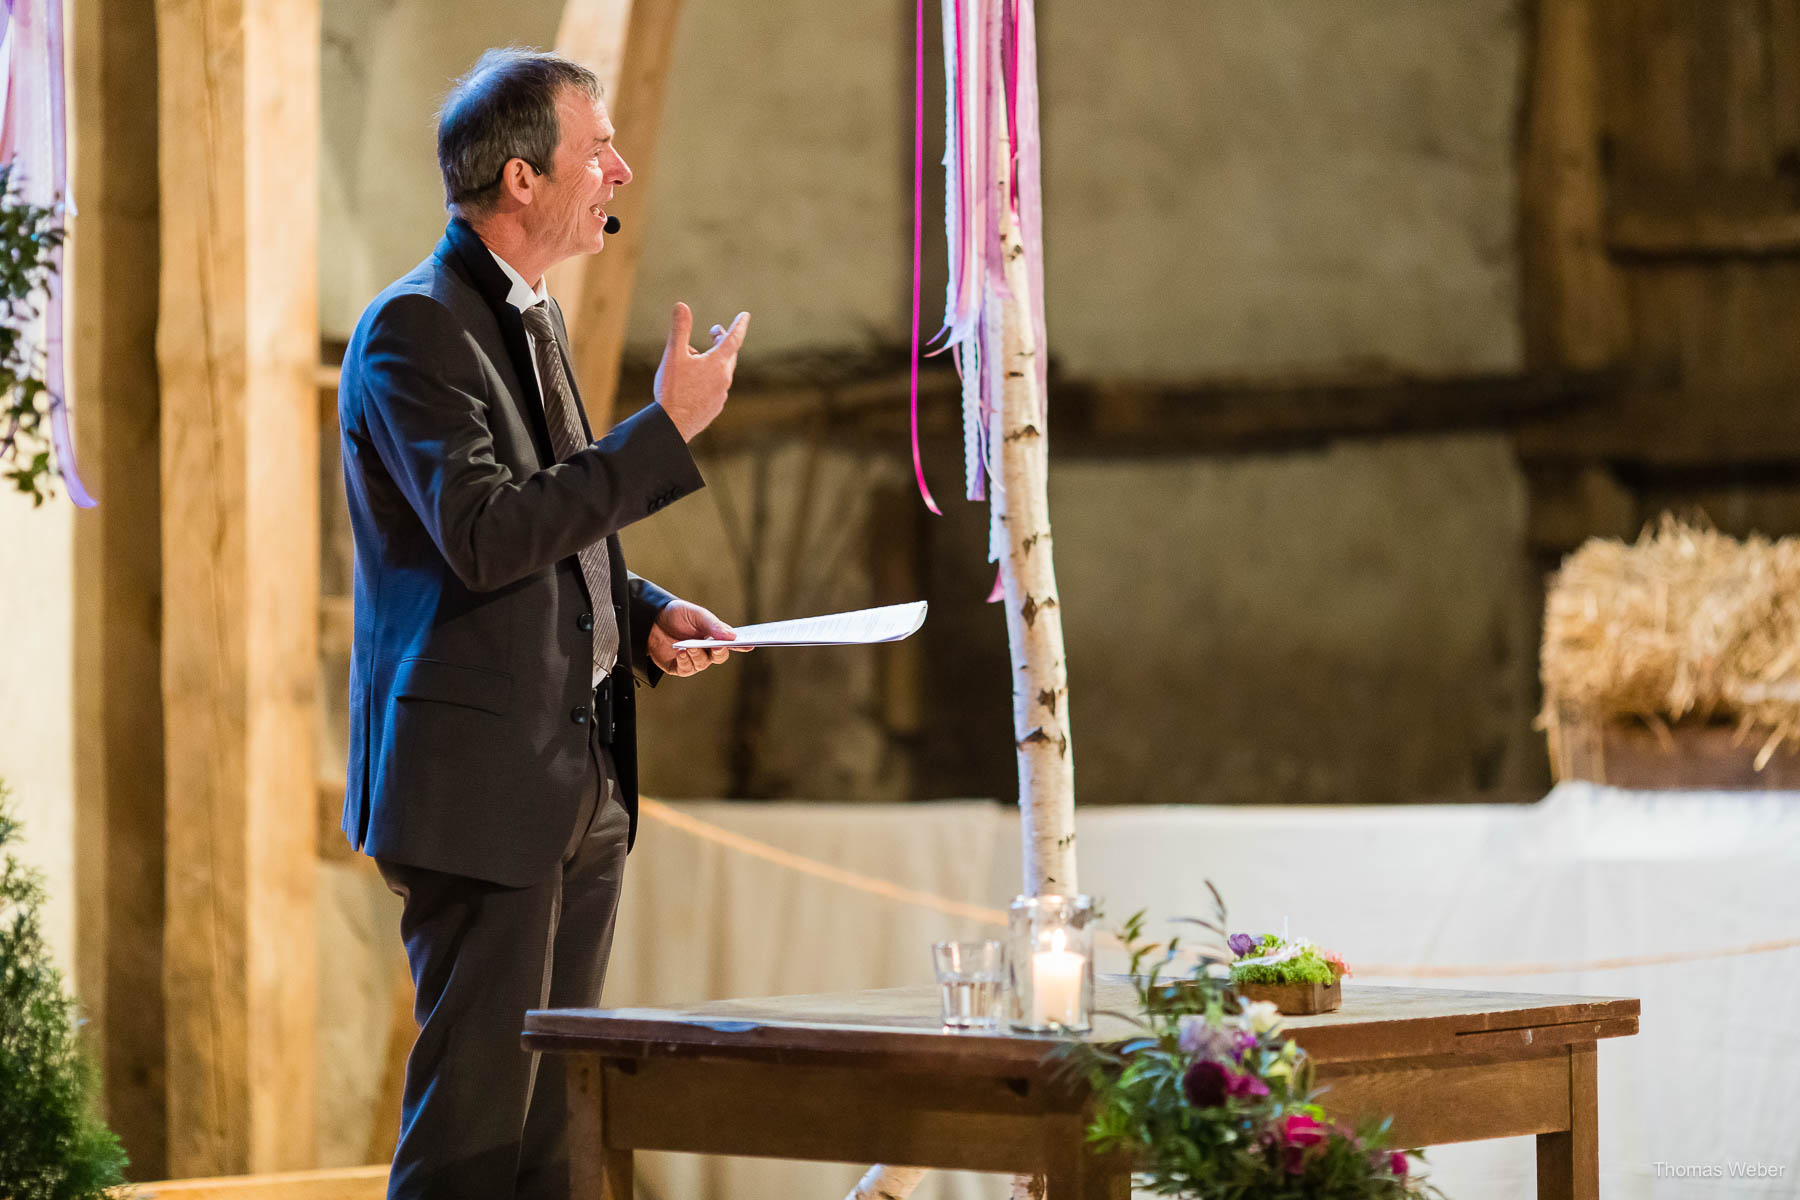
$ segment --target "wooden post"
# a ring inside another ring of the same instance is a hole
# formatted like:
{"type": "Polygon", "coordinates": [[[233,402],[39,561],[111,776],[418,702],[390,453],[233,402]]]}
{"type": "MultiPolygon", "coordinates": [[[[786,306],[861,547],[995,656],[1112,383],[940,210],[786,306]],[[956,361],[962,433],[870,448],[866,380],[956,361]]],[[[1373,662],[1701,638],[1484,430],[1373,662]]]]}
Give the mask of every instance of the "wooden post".
{"type": "Polygon", "coordinates": [[[314,1166],[315,860],[313,761],[318,572],[316,210],[319,0],[157,0],[162,231],[161,318],[156,350],[162,379],[163,697],[166,737],[167,844],[165,963],[170,1173],[183,1177],[273,1171],[314,1166]]]}
{"type": "Polygon", "coordinates": [[[558,49],[596,70],[607,87],[607,105],[621,152],[633,171],[634,181],[617,191],[609,212],[621,221],[621,232],[610,237],[602,254],[574,259],[552,272],[550,289],[563,300],[577,382],[591,424],[597,431],[610,428],[638,258],[645,237],[668,68],[680,14],[681,0],[569,0],[559,32],[558,49]],[[623,29],[623,50],[616,50],[619,29],[623,29]]]}
{"type": "Polygon", "coordinates": [[[626,36],[633,9],[633,0],[566,0],[555,43],[557,52],[585,66],[598,75],[610,105],[616,97],[624,60],[626,36]]]}
{"type": "Polygon", "coordinates": [[[1595,0],[1537,0],[1528,89],[1520,189],[1524,325],[1529,363],[1592,369],[1612,364],[1623,355],[1627,335],[1622,283],[1608,255],[1605,237],[1605,190],[1600,153],[1601,125],[1600,75],[1594,34],[1595,0]]]}
{"type": "Polygon", "coordinates": [[[75,517],[78,988],[89,1022],[87,1035],[99,1061],[106,1118],[129,1154],[136,1179],[165,1174],[164,1036],[161,985],[164,857],[163,730],[161,706],[159,405],[154,344],[157,315],[157,183],[156,50],[153,0],[76,0],[70,10],[71,193],[79,205],[68,248],[70,382],[83,479],[102,504],[75,517]]]}

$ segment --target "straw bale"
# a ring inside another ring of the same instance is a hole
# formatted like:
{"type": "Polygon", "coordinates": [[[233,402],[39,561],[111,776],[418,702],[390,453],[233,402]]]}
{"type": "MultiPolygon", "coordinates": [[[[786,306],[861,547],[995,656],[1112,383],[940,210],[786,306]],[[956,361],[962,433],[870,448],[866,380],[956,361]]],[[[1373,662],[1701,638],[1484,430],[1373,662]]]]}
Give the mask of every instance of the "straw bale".
{"type": "Polygon", "coordinates": [[[1666,514],[1630,545],[1615,539],[1591,539],[1568,557],[1552,580],[1547,596],[1541,666],[1545,704],[1540,723],[1553,729],[1571,713],[1598,721],[1637,717],[1650,723],[1736,721],[1743,735],[1762,738],[1759,769],[1782,741],[1800,735],[1800,539],[1734,538],[1666,514]]]}

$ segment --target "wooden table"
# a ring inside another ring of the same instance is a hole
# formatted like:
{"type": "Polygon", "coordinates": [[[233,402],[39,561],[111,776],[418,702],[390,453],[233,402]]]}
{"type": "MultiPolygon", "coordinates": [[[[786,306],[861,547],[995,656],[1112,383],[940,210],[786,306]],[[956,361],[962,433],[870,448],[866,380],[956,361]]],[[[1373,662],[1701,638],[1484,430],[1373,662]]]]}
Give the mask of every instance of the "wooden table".
{"type": "MultiPolygon", "coordinates": [[[[1055,1077],[1050,1038],[943,1032],[935,988],[904,989],[728,1001],[685,1009],[551,1010],[528,1013],[524,1041],[530,1049],[568,1054],[575,1200],[630,1200],[633,1151],[647,1150],[909,1165],[1045,1175],[1051,1200],[1128,1200],[1129,1163],[1094,1156],[1085,1145],[1086,1088],[1055,1077]]],[[[1598,1195],[1596,1040],[1638,1031],[1638,1000],[1350,985],[1338,1012],[1288,1019],[1288,1028],[1315,1061],[1325,1107],[1340,1121],[1371,1114],[1393,1115],[1392,1145],[1406,1147],[1519,1135],[1536,1135],[1539,1197],[1592,1199],[1598,1195]]],[[[1129,1009],[1132,995],[1123,980],[1108,979],[1098,986],[1097,1008],[1129,1009]]],[[[1092,1037],[1120,1039],[1129,1027],[1102,1018],[1092,1037]]]]}

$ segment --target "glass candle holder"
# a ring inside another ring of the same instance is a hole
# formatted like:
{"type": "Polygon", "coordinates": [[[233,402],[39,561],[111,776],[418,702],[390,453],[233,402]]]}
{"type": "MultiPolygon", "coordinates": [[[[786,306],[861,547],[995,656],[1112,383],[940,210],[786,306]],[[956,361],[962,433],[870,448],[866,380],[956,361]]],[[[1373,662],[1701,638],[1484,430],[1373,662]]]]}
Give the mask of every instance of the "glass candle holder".
{"type": "Polygon", "coordinates": [[[1038,1033],[1083,1033],[1091,1027],[1094,981],[1093,950],[1094,905],[1090,896],[1020,896],[1013,901],[1009,913],[1010,1024],[1017,1031],[1038,1033]]]}

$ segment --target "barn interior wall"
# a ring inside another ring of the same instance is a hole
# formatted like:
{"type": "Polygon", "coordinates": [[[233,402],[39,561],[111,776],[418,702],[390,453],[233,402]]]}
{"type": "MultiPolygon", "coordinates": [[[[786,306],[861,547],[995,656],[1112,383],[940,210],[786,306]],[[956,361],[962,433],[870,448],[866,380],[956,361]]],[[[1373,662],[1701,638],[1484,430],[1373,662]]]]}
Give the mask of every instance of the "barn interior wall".
{"type": "MultiPolygon", "coordinates": [[[[1504,371],[1520,366],[1514,158],[1521,34],[1515,0],[1299,0],[1278,6],[1126,0],[1102,23],[1080,6],[1045,4],[1041,29],[1049,328],[1057,368],[1087,377],[1181,381],[1391,369],[1429,374],[1504,371]]],[[[1052,478],[1082,802],[1390,801],[1527,790],[1542,778],[1541,747],[1529,728],[1535,628],[1525,564],[1526,484],[1502,434],[1380,440],[1281,455],[1060,458],[1052,478]]],[[[746,444],[698,448],[711,487],[625,534],[632,567],[740,621],[898,599],[896,574],[934,602],[927,628],[905,648],[767,653],[642,693],[644,780],[653,795],[893,798],[1012,794],[1003,618],[986,598],[985,508],[958,502],[953,450],[928,456],[945,518],[918,515],[903,446],[832,445],[799,426],[746,444]]],[[[906,344],[910,244],[910,5],[688,0],[674,53],[648,228],[633,302],[628,358],[654,359],[676,297],[708,322],[746,307],[756,314],[746,365],[876,353],[906,344]]],[[[551,45],[561,4],[524,0],[504,10],[460,0],[453,19],[436,0],[325,0],[321,319],[326,336],[346,337],[366,299],[428,252],[444,221],[430,131],[437,99],[487,45],[551,45]]],[[[321,936],[340,969],[325,973],[321,1015],[322,1162],[364,1159],[379,1069],[353,1050],[391,1009],[393,902],[370,871],[328,863],[321,887],[321,936]]],[[[941,233],[927,222],[926,311],[942,290],[941,233]]],[[[327,512],[325,582],[344,579],[348,546],[327,512]]]]}
{"type": "MultiPolygon", "coordinates": [[[[1442,374],[1516,369],[1520,356],[1514,150],[1521,31],[1514,0],[1447,6],[1389,0],[1311,0],[1270,8],[1213,1],[1180,9],[1132,0],[1099,28],[1077,8],[1046,4],[1041,35],[1049,330],[1058,368],[1086,376],[1171,380],[1391,369],[1442,374]]],[[[1390,800],[1533,782],[1528,690],[1516,678],[1533,651],[1526,594],[1510,577],[1523,552],[1522,480],[1497,435],[1444,442],[1427,438],[1266,459],[1115,460],[1059,469],[1055,506],[1085,779],[1105,774],[1105,798],[1390,800]],[[1172,773],[1139,752],[1179,686],[1196,680],[1232,703],[1211,747],[1172,773]],[[1353,734],[1373,692],[1391,713],[1440,713],[1446,692],[1481,715],[1353,734]],[[1139,625],[1082,581],[1125,578],[1141,589],[1142,611],[1180,618],[1187,636],[1139,625]],[[1426,606],[1450,648],[1435,656],[1395,626],[1393,609],[1426,606]],[[1389,603],[1339,605],[1324,585],[1343,567],[1389,603]],[[1293,729],[1333,712],[1345,730],[1295,759],[1293,729]],[[1157,637],[1155,676],[1113,668],[1119,645],[1157,637]],[[1310,664],[1306,694],[1294,695],[1295,668],[1310,664]],[[1414,748],[1397,762],[1390,743],[1402,735],[1414,748]]],[[[633,357],[655,357],[671,300],[686,298],[704,321],[746,307],[757,315],[747,363],[904,345],[909,242],[909,5],[845,6],[810,0],[751,6],[692,0],[676,43],[650,222],[629,325],[633,357]]],[[[432,109],[448,83],[488,44],[551,44],[560,5],[543,0],[451,20],[425,0],[373,5],[326,3],[325,204],[321,295],[326,333],[345,336],[367,296],[427,252],[444,218],[430,135],[432,109]]],[[[882,732],[869,726],[874,674],[853,654],[838,672],[775,665],[766,757],[791,759],[783,743],[810,750],[766,777],[799,795],[886,796],[882,732]],[[793,697],[823,677],[833,692],[816,706],[793,697]]],[[[702,494],[629,535],[633,566],[739,620],[746,612],[716,499],[702,494]]],[[[721,675],[655,696],[645,777],[669,794],[718,795],[733,780],[720,755],[693,757],[686,732],[729,715],[732,680],[721,675]]],[[[1008,789],[1005,760],[989,757],[960,782],[921,762],[920,786],[949,794],[1008,789]]],[[[952,643],[999,633],[978,606],[933,594],[952,643]]],[[[942,584],[986,594],[979,543],[971,569],[942,584]]],[[[960,516],[926,537],[967,554],[960,516]]],[[[838,595],[870,590],[853,555],[838,595]]]]}
{"type": "Polygon", "coordinates": [[[6,848],[43,875],[48,897],[41,911],[42,930],[54,958],[75,984],[75,793],[74,624],[75,512],[63,499],[35,508],[26,496],[0,492],[0,557],[9,586],[0,589],[0,629],[6,630],[6,686],[0,691],[0,776],[12,793],[11,810],[23,825],[20,839],[6,848]]]}

